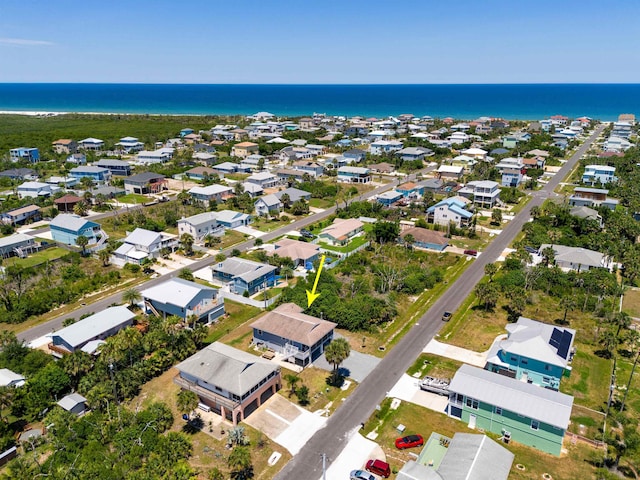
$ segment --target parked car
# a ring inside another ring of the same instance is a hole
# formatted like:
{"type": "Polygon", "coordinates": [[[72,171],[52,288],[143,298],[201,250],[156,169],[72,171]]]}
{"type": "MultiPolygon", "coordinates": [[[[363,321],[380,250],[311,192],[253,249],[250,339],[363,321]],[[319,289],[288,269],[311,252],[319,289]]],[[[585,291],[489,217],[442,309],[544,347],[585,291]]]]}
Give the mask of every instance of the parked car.
{"type": "Polygon", "coordinates": [[[477,250],[467,249],[468,250],[464,250],[464,254],[466,255],[475,256],[473,257],[477,256],[478,253],[477,250]]]}
{"type": "Polygon", "coordinates": [[[376,480],[376,478],[371,474],[365,471],[361,470],[354,470],[350,472],[350,480],[376,480]]]}
{"type": "Polygon", "coordinates": [[[529,246],[526,246],[524,247],[525,251],[526,251],[531,254],[537,254],[538,252],[538,250],[533,247],[529,246]]]}
{"type": "Polygon", "coordinates": [[[381,476],[385,478],[389,477],[391,473],[390,465],[386,462],[376,459],[372,459],[367,462],[365,469],[368,471],[381,476]]]}
{"type": "Polygon", "coordinates": [[[450,320],[452,316],[452,312],[446,311],[445,311],[442,316],[442,321],[446,321],[445,322],[450,320]]]}
{"type": "Polygon", "coordinates": [[[409,436],[402,437],[395,440],[395,444],[396,448],[401,449],[411,448],[424,445],[424,438],[420,435],[407,435],[409,436]]]}
{"type": "Polygon", "coordinates": [[[313,233],[306,229],[302,229],[301,228],[300,233],[302,237],[311,239],[315,238],[315,235],[313,233]]]}

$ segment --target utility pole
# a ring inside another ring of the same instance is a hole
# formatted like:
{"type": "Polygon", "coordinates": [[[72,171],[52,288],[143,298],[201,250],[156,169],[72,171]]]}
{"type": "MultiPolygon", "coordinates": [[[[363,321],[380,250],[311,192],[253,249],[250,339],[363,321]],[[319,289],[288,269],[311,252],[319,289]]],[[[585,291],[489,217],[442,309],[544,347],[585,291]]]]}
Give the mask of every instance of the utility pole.
{"type": "Polygon", "coordinates": [[[322,479],[325,480],[326,480],[326,454],[324,453],[321,454],[322,458],[322,473],[323,471],[322,479]]]}

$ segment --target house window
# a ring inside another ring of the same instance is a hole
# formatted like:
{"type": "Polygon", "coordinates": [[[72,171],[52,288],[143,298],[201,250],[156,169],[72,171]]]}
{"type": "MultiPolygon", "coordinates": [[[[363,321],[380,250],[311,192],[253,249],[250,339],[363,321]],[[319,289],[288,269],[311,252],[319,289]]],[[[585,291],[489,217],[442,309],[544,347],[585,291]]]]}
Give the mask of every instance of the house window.
{"type": "Polygon", "coordinates": [[[528,360],[523,358],[522,360],[521,358],[521,363],[526,365],[527,363],[528,365],[528,360]]]}
{"type": "Polygon", "coordinates": [[[511,356],[510,359],[511,361],[516,362],[517,362],[517,358],[515,356],[511,356]]]}
{"type": "Polygon", "coordinates": [[[470,397],[467,397],[466,400],[466,406],[471,408],[477,410],[479,406],[479,401],[470,397]]]}
{"type": "Polygon", "coordinates": [[[545,371],[551,371],[552,367],[552,366],[547,364],[546,366],[545,364],[545,371]]]}
{"type": "Polygon", "coordinates": [[[539,422],[536,420],[531,420],[531,428],[534,430],[538,430],[539,428],[539,422]]]}
{"type": "Polygon", "coordinates": [[[496,415],[500,415],[501,417],[502,413],[502,409],[503,408],[495,406],[494,411],[496,415]]]}

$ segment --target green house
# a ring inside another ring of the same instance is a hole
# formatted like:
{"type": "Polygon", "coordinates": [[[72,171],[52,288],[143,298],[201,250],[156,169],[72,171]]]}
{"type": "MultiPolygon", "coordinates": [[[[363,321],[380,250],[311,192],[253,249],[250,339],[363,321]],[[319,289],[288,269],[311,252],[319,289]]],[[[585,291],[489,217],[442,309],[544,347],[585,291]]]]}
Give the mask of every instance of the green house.
{"type": "Polygon", "coordinates": [[[474,428],[499,434],[505,442],[514,441],[557,456],[560,456],[564,435],[569,423],[574,397],[468,365],[463,365],[456,373],[449,386],[450,394],[447,409],[448,415],[466,422],[470,428],[474,428]]]}

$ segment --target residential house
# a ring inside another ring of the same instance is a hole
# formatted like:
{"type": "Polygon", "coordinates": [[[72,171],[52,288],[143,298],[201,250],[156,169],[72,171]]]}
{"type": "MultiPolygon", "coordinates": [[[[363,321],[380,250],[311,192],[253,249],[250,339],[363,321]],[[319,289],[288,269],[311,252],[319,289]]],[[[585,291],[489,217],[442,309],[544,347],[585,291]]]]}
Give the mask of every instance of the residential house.
{"type": "Polygon", "coordinates": [[[280,368],[277,364],[218,342],[214,342],[176,366],[179,373],[173,380],[183,389],[195,392],[203,406],[219,414],[224,418],[231,421],[234,426],[243,421],[265,401],[281,388],[281,377],[280,368]]]}
{"type": "Polygon", "coordinates": [[[371,181],[370,170],[367,168],[361,167],[357,167],[346,166],[338,168],[337,173],[337,179],[339,182],[354,183],[368,183],[371,181]]]}
{"type": "Polygon", "coordinates": [[[399,141],[395,140],[378,140],[370,143],[369,153],[372,155],[381,155],[386,153],[390,153],[400,151],[403,147],[403,143],[399,141]]]}
{"type": "Polygon", "coordinates": [[[6,368],[2,368],[0,371],[0,387],[11,387],[15,388],[23,386],[26,382],[26,378],[22,375],[16,373],[6,368]]]}
{"type": "Polygon", "coordinates": [[[427,209],[427,221],[434,224],[447,226],[453,223],[457,228],[469,226],[474,212],[467,210],[468,200],[457,196],[446,198],[427,209]]]}
{"type": "Polygon", "coordinates": [[[505,441],[514,441],[556,456],[560,456],[564,436],[569,424],[574,397],[547,389],[465,364],[461,366],[452,379],[449,386],[450,393],[447,408],[448,415],[463,421],[471,428],[477,428],[497,434],[505,441]]]}
{"type": "Polygon", "coordinates": [[[388,207],[398,202],[404,198],[404,195],[400,192],[394,190],[390,190],[377,195],[377,202],[383,205],[388,207]]]}
{"type": "Polygon", "coordinates": [[[464,167],[455,165],[440,165],[436,173],[439,178],[445,180],[450,180],[459,181],[462,177],[464,173],[464,167]]]}
{"type": "Polygon", "coordinates": [[[516,147],[518,143],[527,141],[531,139],[531,134],[527,132],[516,132],[516,133],[505,135],[502,139],[502,144],[503,148],[511,149],[516,147]]]}
{"type": "Polygon", "coordinates": [[[473,147],[474,148],[469,148],[461,151],[461,154],[465,155],[479,161],[486,161],[488,152],[482,149],[473,147]]]}
{"type": "Polygon", "coordinates": [[[431,149],[423,147],[405,147],[395,153],[404,161],[410,161],[423,160],[427,157],[433,155],[434,153],[431,149]]]}
{"type": "Polygon", "coordinates": [[[124,188],[127,193],[140,194],[159,193],[166,189],[166,179],[164,175],[151,172],[143,172],[124,179],[124,188]]]}
{"type": "Polygon", "coordinates": [[[436,178],[429,179],[425,179],[417,183],[423,188],[424,192],[439,193],[443,191],[444,184],[443,180],[436,178]]]}
{"type": "Polygon", "coordinates": [[[488,180],[484,180],[480,181],[472,181],[467,183],[463,188],[458,191],[458,195],[468,199],[472,201],[474,205],[484,208],[492,208],[499,202],[500,191],[499,184],[496,182],[488,180]]]}
{"type": "Polygon", "coordinates": [[[538,255],[542,256],[546,248],[552,248],[555,253],[553,262],[563,271],[574,271],[581,272],[589,270],[593,268],[604,268],[611,271],[614,265],[613,260],[608,256],[599,252],[579,247],[574,247],[559,245],[542,244],[538,250],[538,255]]]}
{"type": "Polygon", "coordinates": [[[69,171],[69,176],[76,179],[89,178],[94,182],[100,184],[108,182],[111,178],[111,172],[109,169],[97,166],[89,165],[91,166],[80,166],[73,168],[69,171]]]}
{"type": "Polygon", "coordinates": [[[147,313],[152,313],[159,317],[178,316],[186,322],[192,324],[199,320],[209,324],[225,314],[224,298],[218,296],[218,290],[179,278],[172,278],[140,292],[147,313]]]}
{"type": "Polygon", "coordinates": [[[613,123],[613,127],[610,135],[616,137],[625,139],[629,139],[631,135],[633,125],[629,122],[623,122],[619,121],[613,123]]]}
{"type": "Polygon", "coordinates": [[[582,178],[582,183],[593,186],[597,184],[605,185],[609,183],[617,182],[617,178],[615,175],[616,168],[611,166],[603,165],[586,165],[582,178]]]}
{"type": "Polygon", "coordinates": [[[144,149],[144,143],[140,142],[138,138],[128,136],[120,139],[121,140],[117,143],[115,145],[125,152],[129,153],[141,151],[144,149]]]}
{"type": "Polygon", "coordinates": [[[448,137],[448,141],[453,145],[457,145],[465,143],[471,141],[471,136],[465,132],[457,131],[455,132],[454,132],[448,137]]]}
{"type": "Polygon", "coordinates": [[[85,351],[83,348],[90,342],[97,340],[104,340],[109,337],[114,335],[120,330],[132,325],[136,315],[124,306],[112,306],[61,329],[49,335],[52,340],[48,347],[55,353],[59,354],[72,353],[79,350],[85,351]]]}
{"type": "Polygon", "coordinates": [[[95,204],[96,202],[96,196],[101,195],[108,199],[114,199],[119,196],[125,195],[126,193],[125,189],[120,187],[105,185],[101,186],[94,187],[88,191],[90,191],[92,195],[91,201],[95,204]]]}
{"type": "Polygon", "coordinates": [[[313,178],[321,177],[324,171],[324,167],[318,163],[310,161],[304,160],[300,160],[293,163],[293,169],[301,171],[304,173],[306,173],[313,178]]]}
{"type": "Polygon", "coordinates": [[[0,177],[8,178],[12,180],[38,180],[38,175],[36,171],[32,169],[26,168],[18,168],[16,169],[11,169],[0,172],[0,177]]]}
{"type": "Polygon", "coordinates": [[[290,258],[296,266],[312,267],[313,262],[319,258],[320,252],[320,248],[318,245],[286,238],[284,238],[275,243],[275,247],[274,250],[267,254],[270,256],[277,255],[282,258],[290,258]]]}
{"type": "Polygon", "coordinates": [[[258,172],[246,178],[246,182],[253,183],[260,185],[263,189],[275,187],[279,183],[278,178],[274,175],[268,172],[258,172]]]}
{"type": "Polygon", "coordinates": [[[73,153],[68,156],[65,161],[72,164],[77,165],[86,165],[87,161],[86,155],[83,153],[73,153]]]}
{"type": "Polygon", "coordinates": [[[292,184],[294,182],[303,182],[307,173],[300,170],[286,169],[278,169],[275,173],[280,183],[292,184]]]}
{"type": "Polygon", "coordinates": [[[202,181],[206,178],[209,178],[218,175],[218,172],[211,168],[202,166],[198,166],[186,171],[183,175],[190,179],[202,181]]]}
{"type": "Polygon", "coordinates": [[[257,216],[263,216],[276,215],[280,213],[283,208],[283,204],[277,196],[273,194],[269,194],[257,199],[254,205],[257,216]]]}
{"type": "Polygon", "coordinates": [[[306,201],[308,202],[311,198],[311,194],[309,192],[291,187],[280,191],[273,194],[282,202],[283,195],[287,195],[289,198],[289,204],[292,204],[298,201],[306,201]]]}
{"type": "Polygon", "coordinates": [[[569,198],[569,206],[576,206],[599,207],[604,207],[611,210],[615,210],[620,200],[608,197],[609,190],[605,189],[601,189],[580,187],[575,187],[573,194],[569,198]]]}
{"type": "Polygon", "coordinates": [[[76,153],[78,147],[77,143],[73,140],[69,139],[60,139],[52,142],[52,147],[56,154],[71,154],[76,153]]]}
{"type": "Polygon", "coordinates": [[[275,285],[276,279],[275,275],[276,267],[236,257],[230,257],[219,263],[212,265],[211,268],[214,281],[218,281],[229,286],[231,292],[242,295],[245,291],[250,295],[254,294],[258,291],[275,285]]]}
{"type": "Polygon", "coordinates": [[[182,137],[185,143],[189,145],[192,145],[197,143],[202,142],[202,136],[199,134],[194,133],[190,133],[182,137]]]}
{"type": "Polygon", "coordinates": [[[66,177],[56,176],[52,176],[45,180],[47,184],[64,188],[69,189],[73,188],[77,186],[79,182],[77,178],[70,177],[70,176],[66,177]]]}
{"type": "Polygon", "coordinates": [[[223,210],[216,212],[217,220],[218,224],[226,228],[231,229],[249,225],[253,221],[252,217],[248,214],[238,212],[230,210],[223,210]]]}
{"type": "Polygon", "coordinates": [[[539,157],[526,157],[522,159],[523,168],[527,171],[530,169],[544,169],[546,161],[546,157],[537,156],[539,157]]]}
{"type": "Polygon", "coordinates": [[[596,222],[600,228],[604,228],[604,224],[602,216],[595,210],[585,206],[576,206],[571,209],[569,213],[573,216],[576,217],[596,222]]]}
{"type": "Polygon", "coordinates": [[[312,363],[322,355],[326,347],[334,338],[335,323],[324,320],[302,313],[303,309],[294,303],[286,303],[267,313],[251,324],[253,332],[253,344],[268,348],[282,355],[282,360],[304,367],[312,363]]]}
{"type": "Polygon", "coordinates": [[[17,193],[20,198],[28,198],[49,197],[54,193],[60,190],[60,188],[54,185],[51,185],[47,183],[38,182],[34,181],[25,182],[17,187],[17,193]]]}
{"type": "Polygon", "coordinates": [[[300,119],[298,123],[301,130],[302,129],[310,129],[314,127],[315,127],[315,125],[313,119],[306,117],[300,119]]]}
{"type": "Polygon", "coordinates": [[[188,192],[195,200],[211,202],[212,201],[221,202],[232,196],[233,196],[233,189],[227,186],[216,184],[205,186],[195,186],[188,190],[188,192]]]}
{"type": "Polygon", "coordinates": [[[406,182],[396,187],[394,190],[402,194],[403,197],[414,200],[419,198],[423,196],[424,192],[424,187],[416,183],[410,182],[406,182]]]}
{"type": "Polygon", "coordinates": [[[499,337],[494,342],[487,355],[485,369],[512,378],[543,387],[558,390],[560,386],[561,378],[570,376],[571,364],[575,351],[573,347],[576,331],[569,328],[551,325],[520,316],[517,323],[506,324],[507,338],[499,337]]]}
{"type": "Polygon", "coordinates": [[[102,140],[90,137],[82,140],[78,142],[78,148],[87,151],[101,151],[104,147],[104,141],[102,140]]]}
{"type": "Polygon", "coordinates": [[[366,158],[366,151],[359,149],[351,149],[344,152],[342,156],[346,158],[348,163],[359,163],[366,158]]]}
{"type": "Polygon", "coordinates": [[[161,256],[164,252],[172,252],[178,245],[178,240],[175,235],[171,235],[163,232],[154,232],[141,228],[137,228],[122,240],[122,245],[115,250],[113,255],[114,259],[114,263],[121,265],[125,263],[141,264],[148,259],[157,258],[161,256]]]}
{"type": "Polygon", "coordinates": [[[614,136],[610,136],[603,144],[603,150],[606,152],[624,152],[633,146],[633,145],[629,140],[619,137],[614,136]]]}
{"type": "Polygon", "coordinates": [[[259,145],[255,143],[246,141],[234,145],[231,150],[231,156],[235,157],[244,158],[248,157],[250,155],[254,154],[259,153],[259,145]]]}
{"type": "Polygon", "coordinates": [[[217,157],[215,154],[206,152],[195,152],[192,157],[195,162],[205,166],[213,165],[217,159],[217,157]]]}
{"type": "Polygon", "coordinates": [[[117,176],[130,176],[132,172],[131,166],[128,162],[119,160],[109,159],[102,159],[95,163],[96,167],[104,168],[108,169],[112,175],[117,176]]]}
{"type": "Polygon", "coordinates": [[[89,410],[87,403],[87,399],[81,395],[77,393],[73,393],[65,396],[56,403],[63,409],[68,412],[79,416],[83,414],[89,410]]]}
{"type": "Polygon", "coordinates": [[[0,238],[0,258],[8,258],[13,256],[17,256],[24,259],[29,253],[39,250],[40,245],[36,243],[34,237],[23,233],[14,233],[14,234],[0,238]]]}
{"type": "Polygon", "coordinates": [[[28,205],[23,207],[5,212],[0,215],[3,223],[13,225],[21,225],[29,222],[41,220],[41,209],[36,205],[28,205]]]}
{"type": "Polygon", "coordinates": [[[514,454],[483,434],[455,433],[453,438],[446,437],[433,431],[417,458],[406,462],[397,475],[397,480],[507,480],[514,460],[514,454]]]}
{"type": "Polygon", "coordinates": [[[138,153],[136,157],[136,161],[140,164],[156,164],[165,163],[173,157],[174,151],[174,147],[164,147],[153,151],[149,151],[143,150],[138,153]]]}
{"type": "Polygon", "coordinates": [[[241,161],[239,165],[240,169],[247,171],[259,171],[263,169],[260,167],[261,163],[263,167],[266,162],[266,158],[264,156],[257,154],[252,154],[241,161]]]}
{"type": "Polygon", "coordinates": [[[191,235],[196,243],[200,244],[209,236],[219,236],[224,235],[224,227],[218,224],[217,219],[217,212],[206,212],[180,219],[177,223],[179,237],[185,234],[191,235]]]}
{"type": "MultiPolygon", "coordinates": [[[[260,185],[253,183],[245,182],[242,184],[243,192],[248,194],[251,198],[256,198],[264,194],[264,189],[260,185]]],[[[281,180],[280,176],[278,175],[279,180],[281,180]]]]}
{"type": "Polygon", "coordinates": [[[84,200],[82,198],[71,194],[67,194],[54,200],[54,204],[59,212],[66,213],[73,213],[75,206],[84,200]]]}
{"type": "Polygon", "coordinates": [[[191,128],[184,128],[180,130],[179,134],[181,138],[184,138],[186,136],[194,133],[194,130],[191,128]]]}
{"type": "Polygon", "coordinates": [[[395,171],[395,166],[386,162],[382,162],[382,163],[367,165],[371,172],[372,172],[384,174],[389,174],[395,171]]]}
{"type": "Polygon", "coordinates": [[[229,162],[224,162],[219,164],[211,166],[212,169],[218,173],[223,175],[226,174],[230,174],[234,173],[238,171],[239,165],[235,163],[229,162]]]}
{"type": "Polygon", "coordinates": [[[411,227],[402,230],[400,236],[405,243],[408,242],[407,237],[408,235],[411,240],[411,246],[416,247],[440,251],[444,251],[448,244],[448,240],[445,235],[441,232],[424,228],[416,227],[411,227]]]}
{"type": "Polygon", "coordinates": [[[96,247],[100,246],[107,240],[108,236],[102,229],[99,224],[86,219],[74,214],[59,214],[51,221],[49,226],[53,240],[68,245],[77,245],[77,241],[78,237],[83,236],[87,238],[89,246],[96,247]]]}
{"type": "Polygon", "coordinates": [[[501,160],[495,167],[501,175],[501,185],[505,187],[518,187],[522,181],[524,169],[525,170],[523,162],[521,158],[513,158],[509,157],[501,160]]]}
{"type": "Polygon", "coordinates": [[[32,163],[37,163],[40,159],[39,151],[38,148],[31,148],[21,147],[19,148],[10,149],[10,159],[12,162],[25,161],[32,163]]]}
{"type": "Polygon", "coordinates": [[[360,220],[354,219],[342,219],[336,218],[333,223],[333,224],[323,229],[318,236],[319,239],[331,245],[343,246],[349,243],[353,237],[363,232],[364,224],[360,220]]]}

